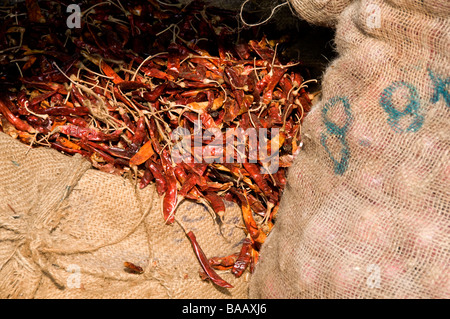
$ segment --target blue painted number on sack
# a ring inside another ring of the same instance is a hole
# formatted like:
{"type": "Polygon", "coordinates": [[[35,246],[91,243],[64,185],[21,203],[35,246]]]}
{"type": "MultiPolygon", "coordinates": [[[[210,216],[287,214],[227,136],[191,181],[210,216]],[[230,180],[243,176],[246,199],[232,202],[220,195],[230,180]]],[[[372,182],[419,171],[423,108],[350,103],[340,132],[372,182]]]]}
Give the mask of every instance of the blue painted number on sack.
{"type": "Polygon", "coordinates": [[[450,95],[447,88],[446,87],[450,85],[450,77],[445,79],[443,79],[439,77],[433,72],[429,69],[428,69],[430,77],[434,85],[434,90],[433,95],[431,99],[431,101],[433,104],[437,102],[440,98],[441,94],[447,106],[450,107],[450,95]]]}
{"type": "Polygon", "coordinates": [[[406,129],[407,132],[414,132],[421,128],[423,124],[424,120],[423,116],[419,114],[420,102],[419,96],[414,86],[408,83],[402,81],[398,81],[393,83],[383,91],[380,97],[380,103],[383,108],[389,115],[388,124],[392,127],[395,132],[404,132],[405,130],[400,127],[400,121],[403,117],[408,116],[412,117],[412,122],[406,129]],[[396,109],[392,101],[393,93],[400,88],[406,88],[409,92],[409,96],[407,96],[408,103],[403,111],[400,111],[396,109]]]}
{"type": "Polygon", "coordinates": [[[328,136],[322,132],[321,136],[321,143],[330,157],[333,162],[334,166],[334,173],[341,175],[347,170],[348,166],[348,162],[350,158],[350,150],[346,138],[347,131],[352,122],[352,115],[350,109],[350,105],[348,99],[345,97],[333,97],[325,104],[322,110],[322,115],[323,121],[325,125],[327,133],[330,135],[336,136],[342,145],[341,154],[340,152],[341,157],[339,161],[336,159],[330,151],[326,143],[327,143],[328,136]],[[336,124],[330,121],[327,114],[329,110],[339,104],[341,102],[344,108],[345,116],[345,122],[342,127],[336,124]]]}

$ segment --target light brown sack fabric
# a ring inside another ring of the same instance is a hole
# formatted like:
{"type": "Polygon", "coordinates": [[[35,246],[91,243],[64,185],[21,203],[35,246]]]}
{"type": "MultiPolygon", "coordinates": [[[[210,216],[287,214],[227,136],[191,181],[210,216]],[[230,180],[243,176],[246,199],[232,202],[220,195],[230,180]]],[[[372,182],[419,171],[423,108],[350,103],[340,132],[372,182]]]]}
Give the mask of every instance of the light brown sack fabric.
{"type": "Polygon", "coordinates": [[[292,5],[303,18],[315,23],[323,13],[322,23],[329,18],[329,8],[336,8],[336,47],[339,57],[330,64],[323,77],[322,97],[305,119],[302,134],[304,146],[289,172],[288,181],[275,226],[262,249],[260,261],[251,280],[250,298],[450,298],[450,292],[450,100],[450,5],[448,1],[380,1],[354,1],[344,9],[339,7],[342,1],[292,1],[292,5]],[[317,3],[327,3],[323,11],[315,9],[317,3]]]}
{"type": "MultiPolygon", "coordinates": [[[[231,289],[218,288],[209,282],[201,281],[198,274],[200,267],[190,243],[183,230],[176,224],[169,226],[164,224],[160,204],[161,200],[152,185],[136,192],[133,184],[129,180],[92,169],[87,161],[77,156],[69,157],[50,149],[38,148],[29,150],[27,146],[0,132],[0,298],[236,298],[248,298],[248,285],[244,277],[237,279],[230,273],[219,274],[235,287],[231,289]],[[126,260],[144,268],[145,272],[140,275],[125,273],[123,264],[126,260]]],[[[206,208],[198,204],[185,201],[178,209],[176,215],[186,228],[194,232],[200,245],[208,257],[231,254],[240,250],[240,242],[245,238],[244,232],[235,226],[242,224],[240,208],[228,202],[223,237],[206,208]]]]}

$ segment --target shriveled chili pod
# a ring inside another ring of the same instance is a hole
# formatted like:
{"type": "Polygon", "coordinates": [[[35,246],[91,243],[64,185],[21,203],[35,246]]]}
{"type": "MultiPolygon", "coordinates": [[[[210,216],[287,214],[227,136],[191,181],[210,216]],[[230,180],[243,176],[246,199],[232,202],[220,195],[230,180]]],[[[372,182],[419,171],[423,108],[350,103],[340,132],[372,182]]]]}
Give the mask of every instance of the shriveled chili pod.
{"type": "Polygon", "coordinates": [[[251,255],[252,243],[251,239],[247,237],[247,238],[244,239],[239,256],[236,261],[231,271],[236,277],[240,277],[247,268],[250,263],[251,259],[251,255]]]}
{"type": "Polygon", "coordinates": [[[6,103],[6,99],[5,101],[4,96],[0,96],[0,113],[17,129],[21,131],[25,131],[32,134],[36,132],[36,130],[30,125],[14,115],[7,106],[6,103]]]}
{"type": "Polygon", "coordinates": [[[231,255],[223,257],[213,257],[208,260],[212,268],[219,270],[223,270],[232,269],[237,260],[240,254],[236,253],[231,255]]]}
{"type": "Polygon", "coordinates": [[[221,278],[214,270],[210,265],[206,256],[203,251],[199,245],[193,232],[191,230],[186,234],[190,240],[192,246],[202,268],[207,275],[210,280],[215,284],[221,287],[228,288],[233,288],[233,286],[221,278]]]}

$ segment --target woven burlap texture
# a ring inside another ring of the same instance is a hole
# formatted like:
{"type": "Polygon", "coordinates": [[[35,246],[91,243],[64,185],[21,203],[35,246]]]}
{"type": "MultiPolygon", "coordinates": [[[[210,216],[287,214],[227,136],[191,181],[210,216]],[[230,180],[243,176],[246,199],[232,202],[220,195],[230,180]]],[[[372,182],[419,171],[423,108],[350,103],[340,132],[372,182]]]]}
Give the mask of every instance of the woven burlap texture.
{"type": "MultiPolygon", "coordinates": [[[[290,169],[276,224],[262,249],[260,261],[250,282],[250,298],[450,298],[450,292],[450,191],[450,98],[449,94],[450,72],[450,4],[447,0],[433,1],[391,1],[372,0],[352,2],[337,14],[335,45],[339,56],[331,62],[323,77],[322,96],[305,119],[302,130],[303,148],[290,169]]],[[[292,5],[303,18],[314,24],[322,13],[325,20],[329,15],[329,8],[337,8],[343,1],[293,1],[292,5]],[[327,3],[324,12],[313,9],[317,3],[327,3]]]]}
{"type": "MultiPolygon", "coordinates": [[[[89,162],[78,156],[67,156],[50,149],[38,148],[32,149],[0,132],[0,244],[0,298],[177,298],[246,298],[248,294],[248,285],[244,277],[238,279],[229,273],[220,274],[235,287],[231,289],[223,289],[200,279],[198,274],[200,267],[189,241],[179,224],[165,225],[160,206],[161,200],[152,185],[138,191],[129,179],[105,173],[92,169],[89,162]],[[123,265],[125,261],[141,266],[146,271],[141,275],[126,273],[123,265]]],[[[208,257],[226,255],[238,252],[245,233],[238,226],[242,224],[240,208],[228,202],[222,234],[204,206],[186,201],[179,206],[176,215],[186,228],[194,232],[200,245],[208,257]]]]}

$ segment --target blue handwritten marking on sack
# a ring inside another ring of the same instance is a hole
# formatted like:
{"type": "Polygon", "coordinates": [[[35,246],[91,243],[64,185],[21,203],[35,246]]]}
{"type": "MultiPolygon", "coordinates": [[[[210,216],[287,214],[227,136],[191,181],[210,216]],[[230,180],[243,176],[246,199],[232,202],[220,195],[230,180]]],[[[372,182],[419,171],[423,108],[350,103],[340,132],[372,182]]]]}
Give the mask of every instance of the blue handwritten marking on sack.
{"type": "Polygon", "coordinates": [[[322,110],[322,115],[323,121],[325,125],[327,133],[337,137],[342,145],[341,154],[341,159],[338,161],[331,153],[326,143],[328,138],[327,134],[321,133],[321,143],[325,150],[328,154],[333,162],[334,166],[334,172],[339,175],[341,175],[347,170],[348,166],[348,162],[350,158],[350,150],[346,138],[347,131],[353,120],[348,99],[345,97],[333,97],[325,104],[322,110]],[[345,124],[341,127],[337,125],[329,120],[327,114],[330,109],[336,106],[339,102],[343,102],[342,103],[346,117],[345,124]]]}
{"type": "Polygon", "coordinates": [[[443,79],[439,77],[430,69],[428,69],[429,73],[429,75],[434,85],[434,90],[433,95],[431,99],[431,101],[433,104],[437,102],[440,98],[441,94],[442,95],[447,106],[450,107],[450,94],[447,88],[445,87],[450,85],[450,77],[445,79],[443,79]]]}
{"type": "Polygon", "coordinates": [[[421,128],[423,124],[424,120],[423,116],[419,114],[420,103],[420,99],[416,89],[410,84],[403,81],[395,81],[381,93],[380,99],[380,103],[383,108],[389,115],[388,122],[395,132],[399,133],[403,133],[405,130],[400,127],[400,119],[405,116],[412,116],[413,121],[406,129],[407,132],[415,132],[421,128]],[[392,102],[392,98],[393,94],[397,89],[402,87],[408,89],[409,93],[408,99],[408,103],[404,110],[400,111],[396,109],[392,102]]]}

